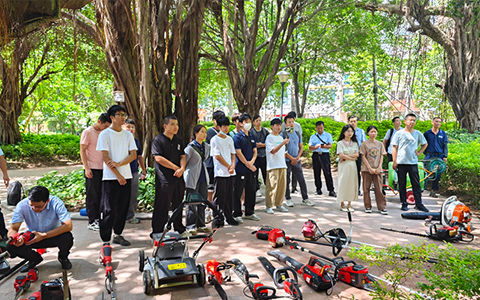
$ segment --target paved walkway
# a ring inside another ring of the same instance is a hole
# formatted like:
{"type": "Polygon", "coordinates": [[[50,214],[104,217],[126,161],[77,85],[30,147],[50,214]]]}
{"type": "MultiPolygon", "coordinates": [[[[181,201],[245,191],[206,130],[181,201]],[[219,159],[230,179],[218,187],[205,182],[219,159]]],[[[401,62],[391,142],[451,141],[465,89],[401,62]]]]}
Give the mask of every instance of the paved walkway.
{"type": "MultiPolygon", "coordinates": [[[[272,281],[257,260],[257,256],[267,256],[266,252],[272,250],[266,241],[257,240],[251,233],[260,225],[270,225],[284,229],[288,236],[301,238],[301,229],[304,222],[309,219],[315,220],[324,231],[334,227],[342,227],[348,234],[349,225],[346,213],[340,211],[335,199],[324,195],[320,196],[313,195],[314,187],[312,170],[304,170],[310,197],[315,203],[314,207],[300,206],[301,200],[300,194],[293,194],[294,207],[287,213],[266,214],[264,201],[256,205],[256,212],[262,220],[258,222],[246,220],[244,224],[236,227],[226,226],[215,235],[213,243],[205,245],[196,262],[204,262],[210,259],[221,261],[238,258],[246,264],[251,273],[256,273],[265,284],[272,285],[272,281]]],[[[154,296],[146,296],[143,292],[141,274],[138,270],[138,250],[146,250],[146,255],[151,255],[153,248],[148,238],[151,228],[148,219],[137,225],[127,224],[123,235],[133,243],[128,247],[114,246],[113,256],[118,294],[117,299],[219,299],[214,287],[207,285],[203,288],[193,285],[158,290],[154,296]]],[[[70,257],[74,267],[69,271],[72,299],[101,299],[104,289],[104,269],[98,262],[98,252],[102,244],[98,233],[86,230],[87,220],[73,213],[75,243],[70,257]]],[[[421,220],[405,220],[401,218],[399,198],[387,191],[388,210],[390,215],[384,216],[376,212],[369,214],[363,213],[363,200],[352,205],[357,210],[353,214],[353,240],[383,246],[395,244],[419,243],[427,239],[419,237],[382,231],[379,227],[388,227],[422,233],[426,230],[421,220]]],[[[305,299],[351,299],[353,294],[358,299],[370,299],[368,293],[339,282],[335,285],[332,296],[327,297],[324,293],[316,293],[303,282],[301,288],[305,299]]],[[[57,250],[51,249],[44,257],[44,262],[39,265],[39,281],[32,284],[32,290],[38,290],[41,281],[48,280],[61,276],[61,269],[57,259],[57,250]]],[[[17,170],[9,172],[12,179],[29,180],[31,185],[34,179],[53,168],[17,170]]],[[[225,283],[224,288],[231,299],[246,299],[242,292],[245,285],[232,273],[233,282],[225,283]]],[[[2,293],[0,299],[12,299],[14,295],[13,282],[17,274],[0,283],[2,293]]],[[[439,211],[445,198],[432,199],[428,197],[424,192],[424,203],[432,211],[439,211]]],[[[309,255],[299,251],[284,248],[280,250],[302,262],[307,262],[309,255]]],[[[331,248],[308,244],[308,248],[324,255],[332,257],[331,248]]],[[[476,229],[473,234],[479,235],[480,222],[476,217],[473,224],[476,229]]],[[[199,241],[190,241],[189,246],[191,253],[199,245],[199,241]]],[[[69,171],[78,167],[55,167],[62,173],[69,171]]],[[[6,208],[4,212],[8,221],[11,219],[11,208],[6,208]]],[[[370,268],[371,274],[382,275],[379,269],[370,268]]],[[[476,248],[480,246],[478,237],[470,246],[476,248]]],[[[10,260],[11,266],[18,262],[19,258],[10,260]]],[[[458,243],[456,247],[463,248],[467,245],[458,243]]],[[[1,189],[1,195],[4,200],[5,190],[1,189]]],[[[441,242],[428,240],[440,246],[441,242]]],[[[339,255],[346,257],[346,250],[339,255]]],[[[273,265],[280,265],[272,258],[273,265]]],[[[278,295],[284,295],[283,291],[278,291],[278,295]]],[[[415,287],[414,282],[408,286],[415,287]]]]}

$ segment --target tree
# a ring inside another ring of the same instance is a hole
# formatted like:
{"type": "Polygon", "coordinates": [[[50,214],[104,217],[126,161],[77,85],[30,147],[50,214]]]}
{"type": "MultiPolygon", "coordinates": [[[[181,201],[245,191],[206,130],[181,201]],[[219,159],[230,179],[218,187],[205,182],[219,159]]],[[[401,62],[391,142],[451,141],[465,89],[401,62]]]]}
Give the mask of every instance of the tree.
{"type": "Polygon", "coordinates": [[[449,0],[446,5],[429,6],[431,1],[411,0],[397,4],[380,4],[368,2],[356,2],[358,7],[374,12],[383,12],[404,17],[410,26],[409,31],[418,32],[430,38],[437,43],[444,49],[446,58],[445,62],[447,70],[446,81],[443,85],[439,85],[443,90],[452,107],[456,117],[462,127],[473,133],[480,125],[480,62],[477,58],[480,54],[480,38],[478,34],[480,28],[479,15],[480,5],[477,1],[461,0],[449,0]]]}

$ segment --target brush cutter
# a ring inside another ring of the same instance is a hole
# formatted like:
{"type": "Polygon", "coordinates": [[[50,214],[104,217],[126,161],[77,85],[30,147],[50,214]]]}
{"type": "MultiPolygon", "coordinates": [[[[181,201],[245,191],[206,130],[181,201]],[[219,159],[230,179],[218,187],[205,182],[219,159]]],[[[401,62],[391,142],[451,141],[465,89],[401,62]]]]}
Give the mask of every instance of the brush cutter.
{"type": "Polygon", "coordinates": [[[222,300],[227,300],[228,297],[225,291],[221,285],[225,281],[231,281],[230,268],[234,265],[221,262],[214,260],[210,260],[205,263],[205,268],[207,275],[207,281],[214,286],[217,292],[222,300]],[[221,271],[225,271],[225,276],[222,275],[221,271]]]}
{"type": "MultiPolygon", "coordinates": [[[[113,249],[109,244],[105,244],[101,249],[99,259],[100,263],[104,265],[105,267],[105,290],[106,288],[108,294],[110,295],[112,300],[116,300],[115,289],[115,277],[113,268],[112,263],[112,255],[113,249]]],[[[102,297],[103,299],[103,295],[102,293],[102,297]]]]}
{"type": "Polygon", "coordinates": [[[272,278],[277,288],[283,288],[286,293],[290,295],[294,299],[301,300],[303,299],[298,283],[298,277],[296,271],[292,268],[289,267],[275,268],[271,262],[267,258],[263,256],[257,257],[265,269],[269,274],[272,278]]]}

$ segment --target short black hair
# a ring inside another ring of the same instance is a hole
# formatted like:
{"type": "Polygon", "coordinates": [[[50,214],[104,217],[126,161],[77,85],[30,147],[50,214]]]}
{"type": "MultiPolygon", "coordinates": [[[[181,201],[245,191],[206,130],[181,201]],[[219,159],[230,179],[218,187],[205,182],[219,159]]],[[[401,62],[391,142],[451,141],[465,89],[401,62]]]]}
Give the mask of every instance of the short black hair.
{"type": "Polygon", "coordinates": [[[232,122],[234,122],[238,121],[239,117],[240,117],[240,113],[236,113],[232,115],[232,122]]]}
{"type": "Polygon", "coordinates": [[[131,119],[127,119],[125,122],[125,124],[130,124],[136,126],[135,122],[131,119]]]}
{"type": "Polygon", "coordinates": [[[316,127],[322,125],[324,125],[324,122],[322,121],[317,121],[315,125],[316,127]]]}
{"type": "Polygon", "coordinates": [[[99,116],[98,121],[100,121],[101,124],[107,123],[111,123],[111,121],[108,116],[107,113],[103,113],[99,116]]]}
{"type": "Polygon", "coordinates": [[[230,120],[225,116],[223,116],[217,119],[217,125],[220,126],[230,126],[230,120]]]}
{"type": "Polygon", "coordinates": [[[219,110],[218,110],[214,112],[213,111],[212,118],[213,120],[217,120],[221,117],[226,115],[225,114],[223,111],[219,110]]]}
{"type": "Polygon", "coordinates": [[[286,115],[291,115],[292,117],[296,119],[297,115],[295,111],[291,111],[286,115]]]}
{"type": "Polygon", "coordinates": [[[395,116],[392,120],[392,123],[394,123],[396,119],[400,119],[400,117],[399,116],[395,116]]]}
{"type": "Polygon", "coordinates": [[[437,119],[440,119],[440,121],[443,121],[441,117],[436,116],[437,117],[435,117],[431,120],[433,121],[437,119]]]}
{"type": "Polygon", "coordinates": [[[168,125],[171,119],[172,120],[178,120],[176,116],[172,115],[168,115],[170,116],[166,116],[163,120],[163,125],[168,125]]]}
{"type": "Polygon", "coordinates": [[[289,114],[287,114],[284,119],[285,124],[286,123],[288,119],[294,119],[295,121],[295,117],[293,115],[289,114]]]}
{"type": "Polygon", "coordinates": [[[367,132],[367,136],[368,134],[370,131],[370,130],[375,129],[378,133],[378,130],[376,126],[372,125],[370,125],[367,129],[366,134],[367,132]]]}
{"type": "Polygon", "coordinates": [[[280,125],[282,124],[282,121],[278,118],[273,118],[270,122],[270,126],[277,125],[277,124],[280,125]]]}
{"type": "Polygon", "coordinates": [[[46,187],[42,186],[35,186],[31,188],[28,194],[28,197],[30,201],[35,202],[47,202],[49,198],[49,191],[46,187]]]}
{"type": "Polygon", "coordinates": [[[251,118],[249,114],[247,113],[243,113],[239,116],[238,120],[242,123],[246,120],[251,120],[251,118]]]}
{"type": "Polygon", "coordinates": [[[405,119],[409,117],[414,117],[416,120],[417,116],[413,113],[410,113],[406,115],[405,118],[405,119]]]}
{"type": "Polygon", "coordinates": [[[348,118],[348,122],[349,121],[353,118],[356,118],[358,121],[358,116],[354,115],[350,115],[348,118]]]}
{"type": "Polygon", "coordinates": [[[261,116],[257,114],[257,115],[254,116],[252,120],[252,122],[258,119],[259,118],[261,118],[261,116]]]}
{"type": "Polygon", "coordinates": [[[116,113],[122,111],[128,114],[126,108],[120,105],[113,105],[108,109],[107,114],[108,117],[111,121],[111,117],[114,117],[116,113]]]}

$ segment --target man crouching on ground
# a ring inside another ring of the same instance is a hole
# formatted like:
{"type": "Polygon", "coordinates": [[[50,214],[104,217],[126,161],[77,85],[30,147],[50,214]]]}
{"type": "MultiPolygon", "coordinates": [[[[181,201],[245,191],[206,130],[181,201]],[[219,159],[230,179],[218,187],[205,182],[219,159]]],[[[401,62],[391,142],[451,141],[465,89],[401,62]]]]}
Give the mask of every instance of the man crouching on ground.
{"type": "Polygon", "coordinates": [[[68,256],[73,245],[72,225],[72,221],[63,201],[55,196],[49,195],[48,189],[42,186],[35,186],[30,191],[28,197],[18,203],[13,214],[11,225],[8,232],[8,238],[19,232],[21,224],[25,221],[28,230],[34,232],[34,238],[25,243],[23,236],[21,236],[12,244],[7,245],[8,252],[13,256],[17,256],[26,259],[30,262],[21,271],[27,271],[33,268],[40,263],[43,259],[40,254],[31,249],[59,247],[58,259],[62,266],[62,269],[68,270],[73,268],[68,256]]]}

